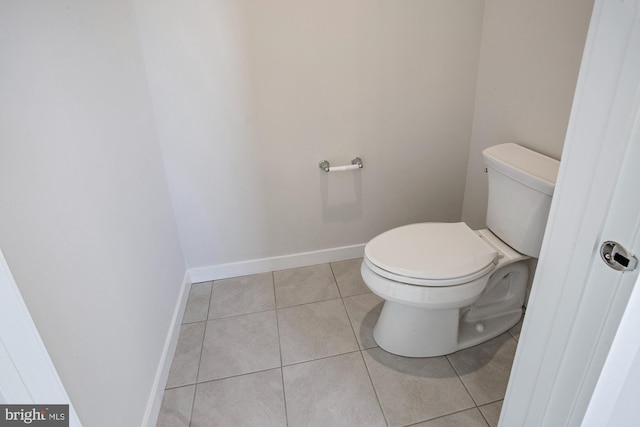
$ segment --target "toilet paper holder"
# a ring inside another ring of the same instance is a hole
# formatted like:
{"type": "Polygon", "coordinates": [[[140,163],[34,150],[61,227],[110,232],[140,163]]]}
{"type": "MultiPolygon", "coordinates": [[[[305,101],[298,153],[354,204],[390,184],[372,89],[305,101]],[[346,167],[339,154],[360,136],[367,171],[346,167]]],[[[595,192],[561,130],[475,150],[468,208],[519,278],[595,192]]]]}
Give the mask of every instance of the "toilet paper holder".
{"type": "Polygon", "coordinates": [[[319,162],[319,168],[326,172],[343,171],[362,169],[363,167],[362,159],[360,157],[356,157],[351,161],[351,165],[337,166],[331,166],[328,160],[323,160],[319,162]]]}

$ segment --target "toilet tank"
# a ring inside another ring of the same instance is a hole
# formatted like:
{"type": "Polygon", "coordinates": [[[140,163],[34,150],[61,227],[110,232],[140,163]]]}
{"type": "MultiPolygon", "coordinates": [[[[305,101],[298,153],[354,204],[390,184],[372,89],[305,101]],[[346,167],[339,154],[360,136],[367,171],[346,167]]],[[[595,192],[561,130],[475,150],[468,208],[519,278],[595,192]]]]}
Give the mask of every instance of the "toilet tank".
{"type": "Polygon", "coordinates": [[[508,143],[490,147],[484,150],[483,154],[488,174],[488,190],[487,227],[498,237],[520,253],[537,258],[539,255],[559,166],[559,161],[513,143],[508,143]]]}

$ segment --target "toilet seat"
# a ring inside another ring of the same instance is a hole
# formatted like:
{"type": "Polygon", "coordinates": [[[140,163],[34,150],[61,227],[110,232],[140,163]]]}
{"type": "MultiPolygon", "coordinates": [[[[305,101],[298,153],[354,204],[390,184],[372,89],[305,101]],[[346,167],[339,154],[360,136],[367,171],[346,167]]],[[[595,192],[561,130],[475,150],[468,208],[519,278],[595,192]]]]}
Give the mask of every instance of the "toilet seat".
{"type": "Polygon", "coordinates": [[[499,254],[495,247],[486,242],[477,232],[471,229],[464,223],[418,223],[395,228],[379,235],[370,241],[365,248],[365,263],[374,273],[391,280],[402,283],[430,287],[453,286],[471,282],[491,272],[497,264],[499,254]]]}

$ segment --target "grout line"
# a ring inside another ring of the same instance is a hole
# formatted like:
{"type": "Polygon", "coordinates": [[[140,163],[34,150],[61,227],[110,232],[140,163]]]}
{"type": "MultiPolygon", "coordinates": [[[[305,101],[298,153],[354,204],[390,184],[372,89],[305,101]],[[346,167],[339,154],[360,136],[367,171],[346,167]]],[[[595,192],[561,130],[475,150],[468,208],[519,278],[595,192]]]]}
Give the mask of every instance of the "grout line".
{"type": "Polygon", "coordinates": [[[349,354],[361,351],[358,349],[355,350],[349,351],[344,352],[316,358],[307,360],[304,360],[284,365],[281,367],[289,367],[299,365],[301,364],[313,362],[330,358],[349,354]]]}
{"type": "MultiPolygon", "coordinates": [[[[478,406],[478,409],[485,420],[490,427],[492,425],[490,421],[481,409],[478,406]]],[[[504,397],[503,399],[499,399],[493,402],[490,402],[482,405],[480,406],[485,406],[499,402],[503,402],[504,401],[504,397]]],[[[498,413],[498,420],[499,422],[500,414],[500,413],[498,413]]]]}
{"type": "Polygon", "coordinates": [[[211,307],[212,299],[214,284],[215,281],[211,281],[211,289],[209,297],[209,303],[208,305],[206,319],[204,320],[209,320],[209,315],[211,311],[211,307]]]}
{"type": "Polygon", "coordinates": [[[339,296],[334,298],[324,299],[316,301],[305,302],[297,304],[284,306],[282,307],[276,307],[277,310],[287,309],[301,306],[311,304],[323,302],[337,300],[343,298],[339,296]]]}
{"type": "Polygon", "coordinates": [[[332,273],[333,279],[339,294],[342,299],[343,297],[342,292],[338,283],[335,272],[330,262],[329,264],[330,270],[332,273]]]}
{"type": "MultiPolygon", "coordinates": [[[[504,400],[504,398],[496,400],[495,401],[486,403],[481,405],[477,407],[488,426],[491,426],[492,424],[485,414],[480,408],[485,406],[493,404],[499,402],[503,402],[504,400]]],[[[498,415],[498,420],[499,422],[500,413],[498,415]]]]}
{"type": "Polygon", "coordinates": [[[523,307],[523,313],[518,323],[509,329],[507,332],[516,342],[519,345],[519,341],[520,335],[522,331],[522,324],[524,320],[524,317],[526,309],[527,308],[523,307]],[[518,325],[519,323],[520,325],[520,329],[518,332],[518,337],[517,337],[511,332],[513,328],[518,325]]]}
{"type": "MultiPolygon", "coordinates": [[[[198,366],[196,378],[196,384],[198,383],[198,379],[202,360],[202,358],[204,350],[204,344],[206,337],[206,333],[209,320],[205,320],[204,323],[204,328],[202,340],[201,344],[201,348],[200,355],[198,361],[198,366]]],[[[210,294],[210,298],[211,300],[211,296],[210,294]]]]}
{"type": "Polygon", "coordinates": [[[489,421],[485,415],[480,409],[480,407],[477,407],[477,408],[481,415],[483,419],[484,419],[488,426],[492,426],[491,425],[489,421]]]}
{"type": "Polygon", "coordinates": [[[224,377],[217,378],[203,381],[196,384],[197,385],[203,385],[209,383],[225,380],[230,380],[235,378],[257,374],[278,369],[281,369],[281,367],[276,366],[272,367],[244,373],[240,374],[236,374],[224,377]]]}
{"type": "Polygon", "coordinates": [[[348,295],[347,295],[342,298],[349,298],[363,295],[372,294],[373,292],[367,288],[367,290],[359,293],[348,295]]]}
{"type": "MultiPolygon", "coordinates": [[[[185,306],[185,310],[180,321],[180,326],[187,324],[196,323],[201,321],[203,320],[197,320],[186,322],[185,321],[185,317],[186,317],[189,310],[192,293],[194,290],[194,285],[201,286],[208,283],[209,282],[201,282],[203,283],[196,284],[192,284],[189,288],[189,292],[187,296],[187,302],[185,306]]],[[[209,307],[207,304],[207,314],[208,312],[209,307]]]]}
{"type": "Polygon", "coordinates": [[[255,314],[263,313],[277,310],[274,308],[270,308],[262,310],[261,310],[244,313],[240,313],[216,318],[209,319],[206,321],[215,321],[229,319],[244,316],[255,314]]]}
{"type": "Polygon", "coordinates": [[[282,388],[282,395],[284,407],[285,415],[285,425],[288,426],[288,419],[289,419],[287,406],[286,395],[285,385],[284,380],[284,376],[283,369],[284,368],[280,367],[281,374],[282,388]]]}
{"type": "Polygon", "coordinates": [[[352,322],[345,304],[344,302],[344,298],[340,298],[341,301],[343,309],[354,337],[356,345],[359,351],[360,349],[361,351],[361,346],[356,333],[352,322]]]}
{"type": "Polygon", "coordinates": [[[197,323],[205,322],[208,320],[204,319],[206,320],[199,320],[187,322],[181,324],[181,326],[184,325],[189,325],[197,323]]]}
{"type": "MultiPolygon", "coordinates": [[[[470,407],[472,408],[468,408],[456,411],[451,413],[420,421],[404,426],[405,427],[410,427],[419,425],[425,422],[429,422],[437,420],[448,417],[452,415],[460,413],[471,410],[476,409],[480,412],[484,420],[484,417],[478,407],[470,407]]],[[[484,421],[489,425],[488,421],[484,421]]]]}
{"type": "Polygon", "coordinates": [[[197,394],[197,388],[198,388],[197,384],[194,384],[194,388],[193,393],[191,405],[191,412],[190,410],[189,417],[188,426],[191,426],[192,424],[193,410],[194,410],[196,394],[197,394]]]}
{"type": "Polygon", "coordinates": [[[209,302],[207,310],[207,314],[204,321],[204,329],[202,338],[200,355],[198,361],[198,367],[194,386],[194,391],[189,418],[189,426],[191,426],[193,414],[198,387],[198,379],[202,358],[204,347],[204,343],[206,335],[207,326],[209,313],[210,309],[214,283],[215,282],[211,281],[211,289],[209,297],[209,302]]]}
{"type": "Polygon", "coordinates": [[[359,350],[362,350],[362,346],[358,338],[358,334],[356,332],[351,318],[344,302],[344,298],[345,297],[341,298],[343,308],[344,308],[348,320],[353,334],[354,334],[354,338],[356,339],[356,343],[358,347],[359,350]]]}
{"type": "MultiPolygon", "coordinates": [[[[286,394],[284,378],[284,373],[282,357],[282,349],[281,345],[279,325],[278,312],[277,308],[275,309],[276,321],[277,335],[279,351],[280,365],[281,378],[282,386],[282,395],[285,413],[285,421],[287,427],[288,425],[288,414],[286,398],[286,394]]],[[[274,300],[274,305],[276,305],[275,282],[275,275],[273,271],[271,272],[272,280],[272,285],[274,300]]]]}
{"type": "Polygon", "coordinates": [[[484,403],[478,406],[484,406],[499,402],[504,400],[504,396],[503,398],[497,399],[496,400],[485,403],[484,403]]]}
{"type": "Polygon", "coordinates": [[[383,417],[384,420],[387,426],[389,426],[389,423],[387,419],[387,416],[381,403],[381,401],[376,388],[373,381],[368,365],[364,357],[363,352],[366,350],[360,350],[360,355],[362,359],[368,376],[379,406],[381,410],[383,417]]]}
{"type": "Polygon", "coordinates": [[[463,386],[465,390],[471,398],[476,408],[478,408],[479,407],[477,401],[469,390],[467,386],[462,379],[459,373],[456,369],[454,365],[449,358],[449,354],[448,353],[445,357],[447,361],[450,365],[454,371],[460,382],[463,386]]]}
{"type": "Polygon", "coordinates": [[[194,386],[197,384],[195,383],[187,383],[189,384],[185,384],[171,387],[165,389],[164,391],[173,390],[181,388],[185,388],[187,387],[194,386]]]}

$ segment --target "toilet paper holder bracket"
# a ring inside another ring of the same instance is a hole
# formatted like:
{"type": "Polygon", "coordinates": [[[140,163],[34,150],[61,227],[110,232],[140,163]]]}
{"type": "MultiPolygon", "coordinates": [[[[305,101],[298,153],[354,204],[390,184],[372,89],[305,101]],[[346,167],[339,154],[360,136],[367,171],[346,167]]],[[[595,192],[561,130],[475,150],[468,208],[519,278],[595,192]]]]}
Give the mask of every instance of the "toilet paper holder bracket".
{"type": "Polygon", "coordinates": [[[331,166],[328,160],[324,160],[320,161],[318,165],[320,169],[326,172],[341,171],[354,170],[358,169],[362,169],[363,167],[362,159],[360,157],[356,157],[351,161],[351,165],[337,166],[331,166]]]}

